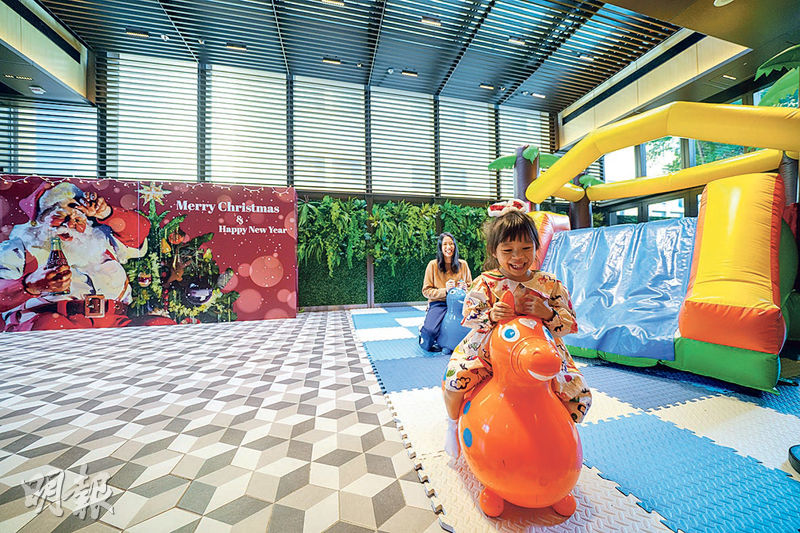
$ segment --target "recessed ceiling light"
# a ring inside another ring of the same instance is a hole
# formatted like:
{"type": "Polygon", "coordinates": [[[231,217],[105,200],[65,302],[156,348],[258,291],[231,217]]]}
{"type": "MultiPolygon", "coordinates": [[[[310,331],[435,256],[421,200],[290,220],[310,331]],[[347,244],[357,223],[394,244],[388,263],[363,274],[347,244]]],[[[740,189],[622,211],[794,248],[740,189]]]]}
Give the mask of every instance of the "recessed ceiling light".
{"type": "Polygon", "coordinates": [[[29,86],[29,88],[32,93],[37,95],[41,95],[46,93],[45,89],[39,86],[33,85],[29,86]]]}
{"type": "Polygon", "coordinates": [[[205,44],[205,40],[203,39],[198,39],[198,44],[202,45],[205,44]]]}
{"type": "Polygon", "coordinates": [[[487,84],[483,84],[483,83],[479,85],[480,88],[490,90],[494,90],[494,86],[487,84]]]}
{"type": "Polygon", "coordinates": [[[4,74],[5,79],[6,78],[10,78],[13,79],[15,76],[11,74],[4,74]]]}
{"type": "Polygon", "coordinates": [[[522,94],[524,96],[528,96],[530,94],[529,91],[522,91],[521,95],[522,94]]]}
{"type": "Polygon", "coordinates": [[[390,67],[390,68],[387,69],[387,73],[389,74],[393,74],[394,73],[394,69],[390,67]]]}
{"type": "Polygon", "coordinates": [[[234,50],[243,51],[247,51],[247,45],[242,43],[237,43],[229,42],[227,43],[226,44],[226,48],[234,50]]]}
{"type": "Polygon", "coordinates": [[[421,23],[439,27],[440,26],[442,25],[440,20],[438,18],[427,16],[422,16],[420,21],[421,23]]]}
{"type": "Polygon", "coordinates": [[[579,59],[584,60],[582,61],[593,62],[595,58],[590,55],[584,54],[580,54],[579,57],[579,59]]]}
{"type": "Polygon", "coordinates": [[[333,5],[339,7],[344,7],[345,3],[341,0],[321,0],[323,4],[333,5]]]}
{"type": "Polygon", "coordinates": [[[325,57],[322,60],[323,63],[335,65],[339,65],[341,64],[341,60],[337,58],[333,58],[325,57]]]}
{"type": "Polygon", "coordinates": [[[733,76],[725,74],[721,76],[722,77],[729,80],[736,80],[737,78],[733,76]]]}
{"type": "Polygon", "coordinates": [[[32,81],[33,79],[32,77],[28,76],[19,75],[15,75],[14,78],[20,80],[28,81],[32,81]]]}
{"type": "Polygon", "coordinates": [[[524,46],[526,43],[526,41],[522,39],[513,36],[508,38],[508,42],[514,44],[524,46]]]}
{"type": "Polygon", "coordinates": [[[714,0],[713,5],[716,7],[722,7],[727,5],[733,2],[735,0],[714,0]]]}
{"type": "Polygon", "coordinates": [[[145,38],[149,38],[150,34],[146,31],[130,28],[126,28],[124,32],[128,35],[145,38]]]}
{"type": "Polygon", "coordinates": [[[535,93],[531,93],[531,96],[542,99],[546,98],[546,95],[533,92],[535,93]]]}
{"type": "Polygon", "coordinates": [[[358,68],[362,68],[363,66],[364,65],[360,62],[356,64],[357,69],[358,68]]]}
{"type": "Polygon", "coordinates": [[[161,34],[160,36],[162,40],[167,41],[170,39],[168,35],[164,34],[161,34]]]}
{"type": "Polygon", "coordinates": [[[414,71],[408,70],[402,70],[401,73],[402,75],[412,77],[418,77],[418,73],[414,71]]]}
{"type": "Polygon", "coordinates": [[[505,91],[506,89],[506,87],[502,86],[500,88],[501,91],[505,91]]]}

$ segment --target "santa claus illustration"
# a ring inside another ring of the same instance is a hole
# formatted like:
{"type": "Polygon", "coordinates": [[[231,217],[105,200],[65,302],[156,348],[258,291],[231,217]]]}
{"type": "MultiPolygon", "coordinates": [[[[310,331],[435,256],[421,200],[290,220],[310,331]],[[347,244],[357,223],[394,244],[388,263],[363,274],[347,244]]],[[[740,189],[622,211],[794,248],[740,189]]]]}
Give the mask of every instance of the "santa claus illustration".
{"type": "Polygon", "coordinates": [[[124,326],[130,323],[126,311],[131,299],[131,289],[123,266],[129,259],[146,254],[146,240],[150,227],[149,221],[138,213],[110,205],[95,193],[85,193],[72,183],[62,182],[55,185],[44,183],[20,203],[20,208],[30,217],[30,222],[14,226],[7,241],[0,243],[0,313],[5,331],[19,331],[124,326]],[[59,244],[67,263],[47,265],[53,249],[58,249],[59,244]]]}

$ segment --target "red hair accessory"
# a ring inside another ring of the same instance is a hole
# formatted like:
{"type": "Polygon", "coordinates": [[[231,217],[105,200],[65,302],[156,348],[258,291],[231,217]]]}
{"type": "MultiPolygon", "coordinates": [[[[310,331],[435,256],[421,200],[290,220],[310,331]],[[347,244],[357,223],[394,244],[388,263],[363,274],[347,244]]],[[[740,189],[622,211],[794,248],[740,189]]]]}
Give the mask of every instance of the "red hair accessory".
{"type": "Polygon", "coordinates": [[[488,207],[488,215],[491,217],[498,217],[510,211],[517,210],[525,213],[529,213],[529,208],[526,202],[518,199],[512,199],[506,201],[494,203],[488,207]]]}

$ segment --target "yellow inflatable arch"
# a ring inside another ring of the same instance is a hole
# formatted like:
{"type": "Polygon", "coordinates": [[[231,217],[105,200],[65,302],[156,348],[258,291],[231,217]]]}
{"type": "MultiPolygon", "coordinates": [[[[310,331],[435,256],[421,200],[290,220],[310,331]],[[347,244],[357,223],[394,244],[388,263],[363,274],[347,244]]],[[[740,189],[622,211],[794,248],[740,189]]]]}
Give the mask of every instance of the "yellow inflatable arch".
{"type": "Polygon", "coordinates": [[[768,170],[777,168],[781,151],[800,152],[800,110],[792,108],[780,108],[683,102],[676,102],[600,128],[587,135],[529,186],[526,192],[527,199],[539,204],[551,196],[558,196],[571,201],[579,201],[585,193],[578,187],[565,185],[601,156],[623,148],[668,136],[683,137],[707,141],[771,149],[702,165],[656,178],[643,178],[589,187],[585,192],[591,200],[600,200],[632,197],[671,191],[705,184],[719,178],[768,170]]]}

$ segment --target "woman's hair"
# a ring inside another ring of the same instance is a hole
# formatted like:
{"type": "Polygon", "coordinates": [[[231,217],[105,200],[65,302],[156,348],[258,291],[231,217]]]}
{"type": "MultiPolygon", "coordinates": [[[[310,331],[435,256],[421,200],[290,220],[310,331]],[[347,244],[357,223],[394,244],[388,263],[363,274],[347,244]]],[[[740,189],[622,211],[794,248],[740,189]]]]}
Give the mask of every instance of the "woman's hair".
{"type": "Polygon", "coordinates": [[[504,242],[517,240],[534,242],[535,250],[539,248],[539,237],[533,218],[519,210],[512,210],[498,217],[492,217],[488,219],[484,226],[487,249],[486,258],[484,262],[484,270],[490,270],[498,268],[499,264],[494,256],[499,245],[504,242]]]}
{"type": "Polygon", "coordinates": [[[457,244],[453,235],[447,232],[442,232],[438,238],[437,253],[437,263],[438,267],[441,272],[447,272],[447,268],[444,255],[442,251],[442,245],[445,237],[449,237],[452,239],[454,246],[454,251],[450,267],[452,272],[455,273],[459,272],[460,268],[460,264],[457,244]]]}

